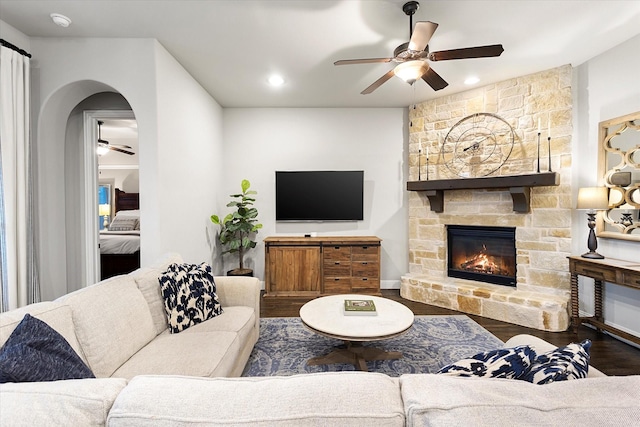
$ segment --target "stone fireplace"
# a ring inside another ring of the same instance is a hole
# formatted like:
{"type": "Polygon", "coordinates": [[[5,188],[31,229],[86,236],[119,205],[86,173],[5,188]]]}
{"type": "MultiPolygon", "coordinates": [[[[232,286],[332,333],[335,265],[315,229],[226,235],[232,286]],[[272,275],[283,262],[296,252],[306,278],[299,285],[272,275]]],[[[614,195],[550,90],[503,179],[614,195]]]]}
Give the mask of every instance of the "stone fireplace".
{"type": "Polygon", "coordinates": [[[409,191],[409,272],[401,278],[401,295],[408,299],[547,331],[564,331],[570,326],[568,312],[570,285],[567,256],[571,255],[571,141],[572,127],[571,66],[558,68],[513,79],[469,91],[424,102],[409,110],[410,127],[409,148],[409,182],[424,180],[466,179],[450,176],[436,154],[426,159],[425,153],[438,153],[441,142],[449,129],[462,118],[477,112],[490,112],[505,118],[516,132],[516,143],[509,159],[495,175],[508,177],[536,173],[540,161],[541,172],[553,171],[558,174],[558,182],[554,185],[532,187],[526,192],[527,210],[514,211],[515,199],[513,188],[444,189],[440,209],[434,207],[427,191],[409,191]],[[515,274],[514,283],[502,284],[488,283],[475,277],[450,277],[448,263],[451,250],[446,232],[453,226],[508,228],[515,234],[515,274]],[[545,124],[539,161],[537,132],[539,120],[545,124]],[[551,138],[547,147],[547,128],[551,129],[551,138]]]}

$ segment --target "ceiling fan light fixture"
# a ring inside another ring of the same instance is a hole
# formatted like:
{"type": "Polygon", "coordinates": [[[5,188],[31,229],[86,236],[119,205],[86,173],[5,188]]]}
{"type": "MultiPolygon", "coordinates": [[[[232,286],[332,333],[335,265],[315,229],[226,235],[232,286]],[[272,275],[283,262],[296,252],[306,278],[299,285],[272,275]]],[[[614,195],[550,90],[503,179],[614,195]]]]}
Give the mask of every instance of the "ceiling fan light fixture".
{"type": "Polygon", "coordinates": [[[71,19],[64,15],[57,13],[51,13],[50,16],[53,22],[57,25],[61,27],[66,28],[72,23],[71,19]]]}
{"type": "Polygon", "coordinates": [[[409,84],[413,84],[417,80],[421,78],[429,69],[429,64],[425,61],[415,60],[413,61],[409,61],[398,64],[394,69],[394,74],[401,79],[409,84]]]}
{"type": "Polygon", "coordinates": [[[106,147],[102,145],[99,145],[96,150],[97,154],[100,156],[107,154],[110,150],[106,147]]]}

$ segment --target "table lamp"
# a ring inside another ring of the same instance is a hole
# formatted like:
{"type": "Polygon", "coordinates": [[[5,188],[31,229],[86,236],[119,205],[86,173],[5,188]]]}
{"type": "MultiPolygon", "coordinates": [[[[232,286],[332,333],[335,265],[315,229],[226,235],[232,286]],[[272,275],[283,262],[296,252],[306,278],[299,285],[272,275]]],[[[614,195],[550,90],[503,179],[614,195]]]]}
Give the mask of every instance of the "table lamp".
{"type": "Polygon", "coordinates": [[[99,216],[104,218],[103,223],[103,228],[107,228],[109,224],[108,218],[109,220],[110,212],[110,204],[99,204],[99,216]]]}
{"type": "Polygon", "coordinates": [[[587,187],[585,188],[580,188],[578,194],[577,209],[587,209],[588,223],[589,228],[588,245],[589,251],[581,256],[585,258],[598,259],[603,259],[604,256],[596,252],[597,246],[597,239],[594,231],[595,223],[596,210],[604,210],[608,209],[608,187],[587,187]]]}

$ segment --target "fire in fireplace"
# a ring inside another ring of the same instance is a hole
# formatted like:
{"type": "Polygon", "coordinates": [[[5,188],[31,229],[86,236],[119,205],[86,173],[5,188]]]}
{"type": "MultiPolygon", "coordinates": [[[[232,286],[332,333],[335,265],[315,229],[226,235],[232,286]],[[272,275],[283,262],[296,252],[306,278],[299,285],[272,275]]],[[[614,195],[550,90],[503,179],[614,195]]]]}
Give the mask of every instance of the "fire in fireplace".
{"type": "Polygon", "coordinates": [[[448,261],[447,265],[449,277],[453,277],[509,286],[516,286],[516,265],[515,228],[505,227],[465,226],[447,225],[448,261]]]}

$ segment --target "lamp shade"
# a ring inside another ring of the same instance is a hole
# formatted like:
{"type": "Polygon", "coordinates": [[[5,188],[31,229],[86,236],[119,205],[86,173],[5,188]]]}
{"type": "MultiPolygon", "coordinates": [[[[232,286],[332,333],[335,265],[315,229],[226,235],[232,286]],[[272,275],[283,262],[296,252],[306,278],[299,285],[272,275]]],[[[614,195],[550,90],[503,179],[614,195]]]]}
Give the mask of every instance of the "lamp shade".
{"type": "Polygon", "coordinates": [[[99,204],[99,216],[109,216],[110,214],[110,204],[99,204]]]}
{"type": "Polygon", "coordinates": [[[576,208],[581,209],[604,210],[608,209],[609,202],[608,195],[608,187],[586,187],[579,189],[577,205],[576,208]]]}
{"type": "Polygon", "coordinates": [[[406,82],[412,84],[419,79],[428,71],[429,67],[428,63],[425,61],[417,60],[414,60],[401,63],[394,68],[394,74],[406,82]]]}

